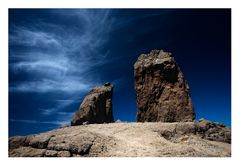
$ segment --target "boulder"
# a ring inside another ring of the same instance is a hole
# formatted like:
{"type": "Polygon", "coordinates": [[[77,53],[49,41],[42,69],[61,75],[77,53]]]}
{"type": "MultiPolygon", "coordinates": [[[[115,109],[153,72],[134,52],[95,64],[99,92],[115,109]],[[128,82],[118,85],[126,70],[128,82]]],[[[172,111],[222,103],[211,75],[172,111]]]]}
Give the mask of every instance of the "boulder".
{"type": "Polygon", "coordinates": [[[47,147],[49,140],[55,135],[47,134],[43,134],[41,135],[37,135],[33,137],[32,138],[29,143],[30,146],[34,148],[42,149],[47,147]]]}
{"type": "Polygon", "coordinates": [[[47,150],[45,153],[45,157],[57,157],[58,152],[53,150],[47,150]]]}
{"type": "Polygon", "coordinates": [[[44,157],[44,155],[46,151],[46,149],[38,149],[30,147],[19,147],[19,148],[11,150],[9,153],[9,156],[14,157],[44,157]]]}
{"type": "Polygon", "coordinates": [[[202,118],[197,122],[196,123],[196,130],[197,134],[201,136],[202,138],[207,139],[212,141],[216,141],[221,142],[231,143],[231,129],[227,127],[223,124],[222,123],[214,122],[209,121],[202,118]]]}
{"type": "Polygon", "coordinates": [[[190,96],[189,87],[186,81],[182,72],[176,62],[171,53],[160,50],[154,50],[147,54],[141,54],[134,65],[135,88],[137,100],[137,122],[155,122],[159,121],[164,122],[192,122],[195,118],[195,114],[193,105],[190,96]]]}
{"type": "Polygon", "coordinates": [[[25,144],[26,137],[24,136],[13,136],[15,137],[11,137],[9,140],[9,149],[15,149],[25,145],[26,143],[25,144]]]}
{"type": "Polygon", "coordinates": [[[100,123],[109,123],[114,122],[112,111],[112,101],[113,85],[110,83],[106,83],[102,86],[96,87],[92,89],[89,93],[84,99],[80,106],[79,111],[78,111],[73,115],[71,123],[72,126],[87,124],[100,123]]]}
{"type": "MultiPolygon", "coordinates": [[[[85,154],[89,153],[89,151],[95,139],[95,136],[92,134],[88,132],[78,132],[78,135],[69,135],[61,134],[63,135],[58,135],[54,137],[50,140],[47,148],[52,150],[59,151],[67,151],[72,153],[73,154],[85,155],[85,154]]],[[[60,155],[62,156],[64,155],[62,154],[60,155]]],[[[57,154],[59,155],[61,154],[57,154]]]]}
{"type": "Polygon", "coordinates": [[[34,137],[35,136],[31,135],[29,136],[15,136],[10,138],[9,141],[9,149],[15,149],[22,146],[28,146],[30,142],[34,137]]]}
{"type": "Polygon", "coordinates": [[[57,155],[57,157],[71,157],[71,153],[68,151],[59,151],[57,155]]]}

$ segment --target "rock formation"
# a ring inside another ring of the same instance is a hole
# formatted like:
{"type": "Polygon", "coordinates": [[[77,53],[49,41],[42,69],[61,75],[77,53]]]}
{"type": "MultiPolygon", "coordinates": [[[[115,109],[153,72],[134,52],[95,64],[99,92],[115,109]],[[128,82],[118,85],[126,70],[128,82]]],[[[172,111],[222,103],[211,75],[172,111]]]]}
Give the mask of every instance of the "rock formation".
{"type": "Polygon", "coordinates": [[[189,92],[189,88],[180,69],[171,54],[162,50],[153,50],[149,55],[142,54],[138,59],[134,66],[135,82],[135,88],[137,96],[138,111],[137,114],[137,121],[147,123],[123,123],[119,120],[114,123],[112,111],[112,97],[113,87],[109,82],[102,86],[93,88],[84,99],[80,106],[79,110],[73,116],[71,124],[73,126],[63,125],[58,129],[47,132],[34,135],[9,137],[9,156],[14,157],[110,157],[114,156],[119,157],[148,157],[146,156],[157,157],[167,156],[174,157],[180,156],[215,157],[231,156],[231,129],[220,123],[211,122],[201,118],[198,122],[193,122],[195,115],[189,92]],[[93,124],[95,123],[110,123],[108,124],[93,124]],[[172,122],[170,123],[160,123],[162,122],[172,122]]]}
{"type": "Polygon", "coordinates": [[[231,143],[231,132],[230,128],[227,128],[224,124],[215,122],[211,122],[202,118],[196,124],[196,133],[202,137],[202,138],[214,141],[224,142],[231,143]]]}
{"type": "Polygon", "coordinates": [[[190,96],[189,91],[189,87],[185,79],[183,74],[178,66],[176,62],[169,52],[165,52],[162,50],[154,50],[147,54],[141,54],[138,59],[134,65],[135,87],[136,94],[137,98],[137,105],[138,109],[137,116],[137,121],[140,122],[146,122],[144,121],[153,122],[159,121],[164,122],[184,122],[193,121],[195,118],[195,114],[192,102],[190,96]]]}
{"type": "Polygon", "coordinates": [[[93,124],[77,126],[73,126],[54,130],[44,133],[28,136],[18,136],[9,138],[9,157],[79,157],[83,156],[88,157],[109,157],[113,156],[120,157],[133,157],[140,156],[145,157],[149,156],[154,157],[169,156],[173,157],[182,156],[196,156],[200,157],[221,156],[231,156],[231,144],[225,142],[231,141],[230,129],[224,127],[220,124],[216,124],[208,121],[204,122],[201,121],[196,123],[192,122],[185,122],[163,123],[159,122],[151,123],[120,123],[98,124],[93,124]],[[214,135],[208,136],[210,129],[215,130],[214,135]]]}
{"type": "Polygon", "coordinates": [[[112,111],[112,97],[113,85],[109,83],[105,83],[104,86],[94,87],[84,99],[80,106],[79,111],[75,112],[72,118],[71,124],[72,126],[85,124],[100,123],[107,123],[114,122],[112,111]]]}

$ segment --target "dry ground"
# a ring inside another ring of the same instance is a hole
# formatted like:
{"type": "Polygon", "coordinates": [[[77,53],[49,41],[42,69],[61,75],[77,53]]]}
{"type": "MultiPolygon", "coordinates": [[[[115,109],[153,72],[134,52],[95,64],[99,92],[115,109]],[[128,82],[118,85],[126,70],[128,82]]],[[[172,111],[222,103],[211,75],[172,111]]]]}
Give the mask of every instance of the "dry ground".
{"type": "Polygon", "coordinates": [[[195,133],[195,128],[194,123],[189,122],[179,123],[160,123],[156,122],[152,123],[148,122],[149,123],[121,123],[99,124],[93,124],[80,126],[68,127],[47,132],[32,136],[22,137],[14,137],[9,139],[10,148],[9,151],[9,156],[35,157],[36,156],[64,156],[62,157],[79,156],[92,157],[96,156],[107,157],[113,156],[136,157],[145,157],[149,156],[154,157],[171,156],[169,157],[184,156],[182,157],[191,156],[205,157],[222,156],[231,156],[231,144],[203,139],[195,133]]]}

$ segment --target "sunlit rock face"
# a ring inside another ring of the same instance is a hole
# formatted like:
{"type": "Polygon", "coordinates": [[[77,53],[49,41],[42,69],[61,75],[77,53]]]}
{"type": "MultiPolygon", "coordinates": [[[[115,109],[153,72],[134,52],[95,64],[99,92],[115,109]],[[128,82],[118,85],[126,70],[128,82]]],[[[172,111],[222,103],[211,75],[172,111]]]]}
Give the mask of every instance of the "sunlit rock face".
{"type": "Polygon", "coordinates": [[[231,129],[226,127],[222,124],[216,123],[201,119],[199,122],[185,122],[163,123],[156,122],[136,123],[123,123],[93,124],[67,127],[53,130],[43,133],[25,136],[17,136],[9,138],[9,157],[227,157],[231,156],[231,129]]]}
{"type": "Polygon", "coordinates": [[[193,105],[191,100],[189,91],[189,87],[186,81],[182,72],[173,57],[171,53],[160,50],[153,50],[148,54],[141,54],[138,58],[134,66],[135,88],[137,100],[137,121],[142,122],[146,121],[151,122],[161,121],[162,122],[184,122],[193,121],[195,118],[195,114],[193,105]]]}
{"type": "Polygon", "coordinates": [[[80,106],[79,111],[75,112],[72,118],[71,125],[73,126],[85,124],[100,123],[107,123],[114,122],[112,111],[112,99],[113,85],[109,83],[106,83],[102,86],[96,87],[92,89],[89,93],[84,99],[80,106]]]}

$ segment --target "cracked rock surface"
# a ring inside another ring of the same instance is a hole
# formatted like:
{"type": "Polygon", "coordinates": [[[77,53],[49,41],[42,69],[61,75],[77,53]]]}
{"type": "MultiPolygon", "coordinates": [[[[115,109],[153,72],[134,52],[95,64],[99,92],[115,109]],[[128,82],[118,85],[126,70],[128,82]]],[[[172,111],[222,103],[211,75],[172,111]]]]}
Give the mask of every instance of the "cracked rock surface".
{"type": "Polygon", "coordinates": [[[230,129],[218,125],[214,136],[209,139],[209,129],[215,130],[214,127],[208,128],[208,125],[203,125],[200,121],[196,123],[192,122],[168,123],[155,122],[137,123],[119,123],[97,124],[93,124],[68,127],[54,130],[44,133],[28,136],[18,136],[9,138],[9,156],[12,157],[109,157],[114,156],[121,157],[131,157],[140,156],[144,157],[149,156],[155,157],[166,156],[204,156],[208,157],[213,156],[231,156],[231,145],[228,140],[231,140],[230,129]],[[227,139],[221,139],[221,137],[225,138],[227,139]]]}
{"type": "Polygon", "coordinates": [[[159,122],[157,121],[166,122],[192,122],[195,118],[195,114],[191,98],[190,97],[189,87],[187,82],[185,79],[183,74],[171,53],[160,50],[153,50],[148,54],[141,54],[134,65],[135,88],[137,100],[138,113],[137,111],[137,122],[159,122]]]}
{"type": "Polygon", "coordinates": [[[112,110],[112,101],[113,85],[110,83],[106,83],[102,86],[99,86],[92,89],[89,93],[84,99],[80,106],[79,111],[75,112],[72,118],[71,123],[72,126],[88,124],[99,123],[109,123],[114,122],[112,110]]]}

